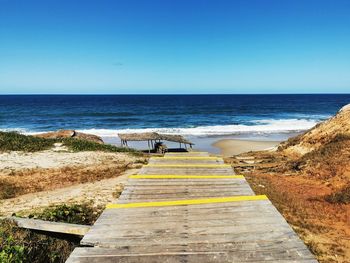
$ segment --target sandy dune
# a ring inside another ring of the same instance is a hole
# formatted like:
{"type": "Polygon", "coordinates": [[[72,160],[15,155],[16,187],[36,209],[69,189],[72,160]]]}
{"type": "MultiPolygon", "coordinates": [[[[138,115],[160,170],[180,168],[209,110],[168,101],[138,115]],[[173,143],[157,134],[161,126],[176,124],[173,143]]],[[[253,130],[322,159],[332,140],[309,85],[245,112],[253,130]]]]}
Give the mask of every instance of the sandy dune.
{"type": "Polygon", "coordinates": [[[22,215],[26,215],[25,211],[36,210],[52,205],[58,204],[79,203],[93,201],[95,205],[104,205],[107,203],[111,202],[116,198],[112,195],[119,190],[126,181],[129,175],[136,174],[139,169],[130,169],[118,177],[107,179],[90,183],[80,184],[53,190],[27,194],[15,198],[0,200],[0,214],[3,216],[10,216],[14,213],[21,212],[22,215]]]}
{"type": "Polygon", "coordinates": [[[133,160],[134,158],[124,153],[91,152],[59,152],[51,150],[45,151],[31,153],[21,152],[16,152],[0,153],[0,173],[4,174],[8,169],[9,171],[25,169],[42,168],[56,168],[69,166],[88,165],[105,162],[106,161],[115,161],[128,162],[133,160]]]}
{"type": "Polygon", "coordinates": [[[213,146],[218,148],[221,150],[221,154],[226,157],[250,151],[256,151],[265,150],[276,147],[280,142],[278,141],[257,141],[249,140],[227,139],[223,139],[225,140],[220,140],[214,143],[213,146]]]}

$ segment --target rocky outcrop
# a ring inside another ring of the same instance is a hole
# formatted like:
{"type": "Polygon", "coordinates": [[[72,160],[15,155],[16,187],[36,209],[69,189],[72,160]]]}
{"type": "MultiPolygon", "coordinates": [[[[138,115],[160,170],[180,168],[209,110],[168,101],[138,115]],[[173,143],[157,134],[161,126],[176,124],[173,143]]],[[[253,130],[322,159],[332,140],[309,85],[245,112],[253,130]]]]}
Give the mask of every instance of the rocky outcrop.
{"type": "Polygon", "coordinates": [[[34,135],[37,137],[52,139],[71,138],[75,138],[90,141],[102,144],[104,143],[101,137],[91,134],[89,134],[78,132],[74,130],[57,130],[59,131],[45,133],[34,135]]]}
{"type": "Polygon", "coordinates": [[[303,134],[296,137],[290,139],[279,146],[279,151],[282,151],[287,154],[293,154],[297,155],[302,156],[315,150],[319,149],[325,145],[337,139],[341,135],[350,135],[350,104],[349,104],[340,109],[336,115],[329,119],[317,125],[303,134]]]}

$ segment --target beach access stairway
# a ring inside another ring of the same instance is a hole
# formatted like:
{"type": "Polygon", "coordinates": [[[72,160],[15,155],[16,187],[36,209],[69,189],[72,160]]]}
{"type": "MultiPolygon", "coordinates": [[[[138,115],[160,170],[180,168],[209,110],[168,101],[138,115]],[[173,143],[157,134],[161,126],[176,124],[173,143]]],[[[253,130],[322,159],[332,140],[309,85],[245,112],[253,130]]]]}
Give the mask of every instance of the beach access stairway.
{"type": "Polygon", "coordinates": [[[148,165],[144,165],[138,175],[130,176],[123,192],[116,202],[108,205],[105,210],[81,241],[81,247],[75,248],[67,262],[72,263],[80,262],[167,263],[252,262],[317,262],[307,248],[266,196],[255,195],[243,176],[235,175],[230,165],[225,165],[221,157],[210,156],[205,152],[190,152],[188,153],[168,153],[163,157],[151,157],[148,165]]]}

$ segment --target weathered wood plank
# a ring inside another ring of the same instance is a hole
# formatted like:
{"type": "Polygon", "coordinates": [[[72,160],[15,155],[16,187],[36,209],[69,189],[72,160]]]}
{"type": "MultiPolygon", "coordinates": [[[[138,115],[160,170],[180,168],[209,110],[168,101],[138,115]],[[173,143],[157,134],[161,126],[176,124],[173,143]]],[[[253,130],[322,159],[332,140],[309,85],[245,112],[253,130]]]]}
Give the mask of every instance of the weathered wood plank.
{"type": "Polygon", "coordinates": [[[250,253],[253,251],[259,252],[266,251],[275,251],[282,250],[286,251],[291,250],[300,250],[301,254],[307,256],[310,254],[305,250],[305,246],[302,244],[296,244],[293,239],[288,239],[283,241],[248,242],[236,243],[229,242],[219,243],[208,243],[204,242],[200,243],[194,243],[175,245],[166,245],[162,246],[154,245],[126,246],[118,246],[111,248],[100,248],[100,252],[95,252],[91,251],[91,248],[83,248],[79,249],[81,254],[99,253],[100,254],[108,253],[122,255],[149,254],[173,254],[181,252],[224,252],[226,251],[238,253],[250,253]]]}
{"type": "Polygon", "coordinates": [[[164,234],[159,236],[155,235],[148,237],[142,236],[138,238],[126,237],[115,237],[111,235],[93,234],[89,232],[81,241],[81,245],[106,247],[121,246],[123,245],[128,246],[150,244],[156,245],[173,244],[178,244],[199,243],[206,242],[210,243],[225,242],[250,242],[257,241],[282,240],[294,237],[296,242],[297,240],[295,233],[289,228],[283,228],[282,230],[276,231],[261,229],[252,232],[246,231],[242,231],[238,233],[232,233],[228,232],[222,233],[213,233],[209,234],[205,233],[189,233],[185,232],[172,235],[168,234],[164,234]]]}
{"type": "MultiPolygon", "coordinates": [[[[257,200],[222,203],[207,203],[203,204],[109,209],[105,210],[80,243],[94,248],[76,248],[67,262],[139,262],[164,262],[168,263],[183,262],[193,263],[228,262],[316,262],[313,256],[269,200],[257,200]]],[[[122,204],[143,202],[162,201],[168,201],[235,196],[254,196],[254,193],[244,178],[192,178],[192,176],[215,175],[234,175],[232,167],[223,165],[223,159],[215,157],[208,158],[209,154],[205,152],[168,154],[164,158],[151,158],[149,166],[145,166],[140,170],[139,175],[191,175],[191,178],[130,178],[117,203],[122,204]]]]}
{"type": "Polygon", "coordinates": [[[191,263],[232,262],[266,262],[293,263],[291,262],[314,263],[318,262],[308,255],[306,249],[292,249],[284,251],[280,250],[270,250],[266,251],[262,250],[252,251],[249,253],[245,251],[221,252],[223,251],[207,252],[185,252],[174,254],[167,252],[160,254],[150,254],[122,255],[117,252],[115,252],[111,249],[91,248],[86,248],[82,250],[76,250],[68,262],[102,262],[119,262],[132,263],[136,262],[141,263],[157,262],[166,263],[175,263],[182,262],[191,263]],[[280,260],[275,260],[276,257],[280,260]]]}
{"type": "Polygon", "coordinates": [[[41,231],[58,233],[74,235],[83,236],[90,230],[90,226],[74,224],[63,223],[59,222],[53,222],[36,219],[23,218],[17,217],[10,217],[7,219],[12,220],[16,223],[18,227],[23,228],[41,231]]]}
{"type": "Polygon", "coordinates": [[[211,159],[207,160],[203,159],[181,159],[183,160],[175,159],[150,159],[149,164],[190,164],[224,164],[224,161],[221,159],[211,159]]]}

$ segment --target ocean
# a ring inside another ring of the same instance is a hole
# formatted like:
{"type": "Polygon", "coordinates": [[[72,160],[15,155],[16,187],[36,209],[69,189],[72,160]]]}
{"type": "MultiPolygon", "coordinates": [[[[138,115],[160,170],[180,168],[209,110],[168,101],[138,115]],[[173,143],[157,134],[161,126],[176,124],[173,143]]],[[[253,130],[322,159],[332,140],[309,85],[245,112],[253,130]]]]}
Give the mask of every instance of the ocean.
{"type": "Polygon", "coordinates": [[[291,135],[309,129],[319,122],[328,118],[334,114],[344,105],[350,103],[350,94],[319,94],[317,95],[4,95],[0,96],[0,130],[14,130],[26,134],[30,134],[61,129],[72,129],[101,136],[111,142],[117,142],[117,134],[121,132],[131,132],[154,131],[173,134],[181,134],[192,138],[217,137],[252,138],[272,138],[283,139],[291,135]]]}

